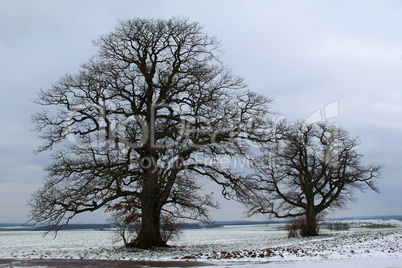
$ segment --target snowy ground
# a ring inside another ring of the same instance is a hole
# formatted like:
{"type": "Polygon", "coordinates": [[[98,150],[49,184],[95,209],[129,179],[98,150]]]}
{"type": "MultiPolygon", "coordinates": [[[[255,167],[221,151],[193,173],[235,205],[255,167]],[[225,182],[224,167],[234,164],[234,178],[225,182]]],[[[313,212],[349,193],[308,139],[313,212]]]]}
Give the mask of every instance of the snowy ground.
{"type": "Polygon", "coordinates": [[[275,226],[257,225],[251,226],[231,226],[219,228],[188,230],[183,231],[179,238],[171,242],[172,248],[152,250],[134,250],[128,251],[122,248],[120,243],[113,243],[114,233],[106,231],[60,231],[55,239],[53,233],[43,237],[44,232],[18,232],[12,231],[0,232],[0,259],[92,259],[127,260],[190,261],[208,262],[212,265],[238,267],[247,267],[253,263],[253,267],[263,267],[268,266],[283,267],[337,267],[341,265],[345,267],[402,267],[402,228],[378,229],[374,230],[364,229],[353,229],[353,231],[333,232],[322,230],[323,235],[314,238],[288,239],[285,231],[276,231],[275,226]]]}

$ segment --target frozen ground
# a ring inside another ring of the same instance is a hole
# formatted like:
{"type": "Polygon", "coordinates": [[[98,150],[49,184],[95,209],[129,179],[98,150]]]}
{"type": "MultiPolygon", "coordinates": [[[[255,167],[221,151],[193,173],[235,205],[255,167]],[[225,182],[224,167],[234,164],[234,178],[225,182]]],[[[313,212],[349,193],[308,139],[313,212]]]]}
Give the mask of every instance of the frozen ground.
{"type": "Polygon", "coordinates": [[[275,226],[254,225],[252,226],[236,226],[208,229],[187,230],[183,231],[179,238],[171,242],[172,248],[151,250],[134,250],[128,251],[122,248],[120,243],[113,243],[114,233],[106,231],[60,231],[55,239],[52,233],[45,236],[43,232],[18,232],[12,231],[0,232],[0,259],[88,259],[121,260],[193,261],[206,262],[216,266],[247,267],[253,263],[253,267],[323,267],[358,267],[402,267],[402,228],[397,228],[373,230],[363,229],[353,229],[353,231],[333,232],[322,230],[323,235],[310,239],[288,239],[285,231],[276,231],[275,226]]]}

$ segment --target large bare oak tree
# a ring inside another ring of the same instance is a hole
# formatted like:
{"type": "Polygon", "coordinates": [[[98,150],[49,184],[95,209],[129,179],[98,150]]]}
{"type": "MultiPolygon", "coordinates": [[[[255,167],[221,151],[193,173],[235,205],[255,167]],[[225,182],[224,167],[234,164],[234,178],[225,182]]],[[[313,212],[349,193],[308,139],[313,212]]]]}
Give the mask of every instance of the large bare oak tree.
{"type": "Polygon", "coordinates": [[[356,151],[360,141],[356,138],[351,138],[347,132],[335,124],[329,123],[322,123],[308,124],[300,122],[290,124],[283,122],[282,124],[278,124],[276,142],[266,143],[262,148],[263,155],[255,160],[255,165],[259,175],[253,180],[248,182],[248,189],[243,193],[242,200],[249,208],[251,213],[268,213],[278,218],[295,217],[302,217],[301,232],[303,236],[313,236],[318,234],[317,218],[319,214],[328,209],[345,207],[345,202],[353,198],[353,190],[366,188],[378,191],[375,185],[375,180],[379,177],[382,166],[378,165],[364,165],[362,161],[362,155],[356,151]]]}
{"type": "Polygon", "coordinates": [[[169,213],[175,216],[193,219],[208,219],[208,208],[216,206],[210,195],[203,193],[197,180],[201,177],[206,177],[221,185],[223,194],[227,193],[229,188],[243,183],[245,174],[218,163],[224,157],[230,158],[248,155],[251,143],[266,140],[264,128],[270,127],[264,119],[269,115],[268,105],[271,100],[247,90],[242,78],[233,75],[220,61],[220,44],[216,39],[205,34],[199,24],[190,22],[186,19],[174,18],[167,20],[137,19],[120,22],[113,32],[101,37],[94,43],[99,49],[97,54],[79,68],[78,73],[65,75],[46,90],[42,90],[35,102],[48,108],[32,116],[45,143],[38,151],[52,150],[53,163],[46,168],[47,176],[43,186],[30,199],[31,219],[35,222],[45,222],[57,226],[67,224],[75,215],[119,204],[129,204],[140,211],[141,225],[138,236],[129,244],[136,247],[167,246],[160,233],[161,212],[169,213]]]}

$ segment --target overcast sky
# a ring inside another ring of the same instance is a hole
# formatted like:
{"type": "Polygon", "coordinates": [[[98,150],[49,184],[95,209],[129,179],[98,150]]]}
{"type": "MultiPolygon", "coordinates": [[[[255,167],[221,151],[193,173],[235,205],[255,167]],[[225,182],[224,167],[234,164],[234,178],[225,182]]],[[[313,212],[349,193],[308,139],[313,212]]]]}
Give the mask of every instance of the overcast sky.
{"type": "MultiPolygon", "coordinates": [[[[350,209],[332,212],[329,217],[385,215],[402,215],[402,10],[402,0],[357,1],[200,1],[12,1],[0,0],[0,222],[23,222],[27,220],[28,207],[26,203],[32,193],[42,185],[44,175],[42,168],[50,163],[49,153],[36,155],[32,152],[41,143],[37,133],[29,131],[34,127],[30,119],[31,114],[41,109],[30,101],[41,88],[48,88],[50,82],[55,81],[67,72],[74,73],[96,50],[92,43],[99,35],[109,33],[116,25],[118,20],[136,18],[169,18],[173,16],[183,16],[200,23],[208,34],[217,36],[222,42],[225,53],[222,58],[235,74],[245,77],[251,89],[274,99],[272,109],[283,114],[290,120],[303,120],[320,109],[322,117],[331,117],[354,136],[359,136],[362,142],[359,148],[368,163],[386,164],[379,185],[381,195],[373,192],[356,193],[357,201],[349,205],[350,209]],[[332,103],[332,108],[325,113],[325,106],[332,103]]],[[[233,202],[222,202],[222,210],[211,213],[215,220],[233,220],[242,218],[243,207],[233,202]]],[[[95,222],[104,220],[103,212],[79,217],[76,222],[95,222]]]]}

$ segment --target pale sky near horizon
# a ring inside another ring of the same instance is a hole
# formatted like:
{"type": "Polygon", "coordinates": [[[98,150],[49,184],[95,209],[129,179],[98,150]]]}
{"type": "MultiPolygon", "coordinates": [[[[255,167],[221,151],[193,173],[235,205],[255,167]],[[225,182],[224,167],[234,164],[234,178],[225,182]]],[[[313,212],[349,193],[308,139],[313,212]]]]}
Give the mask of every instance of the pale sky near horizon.
{"type": "MultiPolygon", "coordinates": [[[[365,193],[356,192],[356,201],[349,204],[349,210],[333,211],[328,217],[387,215],[402,215],[402,208],[402,1],[397,0],[377,1],[258,1],[223,1],[107,1],[103,0],[79,1],[14,1],[0,0],[0,222],[26,222],[28,210],[26,203],[32,193],[42,185],[44,176],[43,167],[51,163],[48,152],[36,155],[32,153],[41,143],[30,119],[31,114],[42,109],[30,101],[39,91],[68,72],[73,73],[97,51],[91,41],[113,30],[119,20],[135,18],[158,18],[167,19],[173,16],[186,17],[203,25],[206,33],[217,36],[225,52],[222,58],[235,74],[245,77],[250,89],[273,99],[272,109],[282,114],[290,120],[305,120],[312,114],[330,117],[354,136],[359,136],[362,143],[359,148],[368,163],[384,164],[383,177],[377,182],[382,194],[369,191],[365,193]]],[[[214,220],[242,220],[242,206],[234,202],[221,201],[222,210],[212,211],[214,220]]],[[[103,212],[80,216],[75,222],[99,222],[105,219],[103,212]]]]}

